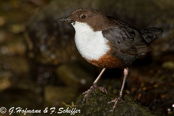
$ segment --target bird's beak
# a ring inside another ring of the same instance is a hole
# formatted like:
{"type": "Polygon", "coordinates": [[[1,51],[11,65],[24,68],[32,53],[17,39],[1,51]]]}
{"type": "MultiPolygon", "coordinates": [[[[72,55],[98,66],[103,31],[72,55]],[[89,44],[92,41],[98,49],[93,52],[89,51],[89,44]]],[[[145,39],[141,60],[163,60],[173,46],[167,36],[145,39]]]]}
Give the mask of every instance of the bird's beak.
{"type": "Polygon", "coordinates": [[[62,18],[58,20],[62,22],[65,23],[70,23],[75,24],[75,21],[68,17],[69,18],[62,18]]]}

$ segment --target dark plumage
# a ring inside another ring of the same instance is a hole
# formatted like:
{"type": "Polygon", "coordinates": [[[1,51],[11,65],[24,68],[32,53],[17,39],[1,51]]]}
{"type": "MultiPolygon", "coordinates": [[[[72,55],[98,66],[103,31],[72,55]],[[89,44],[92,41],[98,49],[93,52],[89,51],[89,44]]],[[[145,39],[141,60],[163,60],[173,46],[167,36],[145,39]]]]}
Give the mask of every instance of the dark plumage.
{"type": "MultiPolygon", "coordinates": [[[[114,102],[114,105],[112,111],[114,110],[116,106],[118,101],[121,100],[123,90],[126,78],[128,74],[128,68],[125,67],[127,67],[132,64],[132,63],[137,57],[150,51],[151,47],[149,46],[150,42],[154,40],[162,31],[161,29],[157,28],[151,28],[140,30],[131,26],[124,22],[110,17],[105,16],[103,13],[95,9],[79,9],[75,11],[74,11],[69,18],[65,18],[61,19],[61,21],[72,24],[76,31],[76,44],[78,49],[84,58],[90,63],[94,65],[99,67],[103,67],[103,69],[99,75],[94,82],[90,89],[87,90],[84,94],[85,94],[84,99],[85,100],[92,91],[97,88],[97,83],[106,68],[124,68],[124,77],[122,86],[120,92],[119,97],[115,99],[108,103],[114,102]]],[[[98,87],[100,90],[106,92],[105,88],[99,87],[98,87]]]]}

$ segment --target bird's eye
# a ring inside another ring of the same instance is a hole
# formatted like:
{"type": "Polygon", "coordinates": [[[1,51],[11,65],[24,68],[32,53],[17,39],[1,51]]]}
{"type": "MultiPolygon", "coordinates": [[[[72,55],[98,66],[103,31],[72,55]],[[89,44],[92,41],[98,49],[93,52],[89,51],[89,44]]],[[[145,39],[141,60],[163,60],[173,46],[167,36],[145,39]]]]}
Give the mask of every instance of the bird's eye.
{"type": "Polygon", "coordinates": [[[86,17],[87,16],[83,14],[79,17],[82,19],[85,19],[86,17]]]}

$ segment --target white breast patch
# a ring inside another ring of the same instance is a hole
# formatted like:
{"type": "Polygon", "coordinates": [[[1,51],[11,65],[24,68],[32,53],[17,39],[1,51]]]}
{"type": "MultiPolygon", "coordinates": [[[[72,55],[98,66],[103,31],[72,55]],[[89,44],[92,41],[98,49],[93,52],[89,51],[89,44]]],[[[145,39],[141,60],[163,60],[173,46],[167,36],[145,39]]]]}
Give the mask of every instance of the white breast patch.
{"type": "Polygon", "coordinates": [[[85,23],[81,23],[76,21],[74,25],[72,24],[75,29],[76,34],[75,35],[75,42],[78,50],[83,57],[89,60],[97,60],[102,56],[109,50],[110,50],[109,46],[107,44],[107,39],[103,37],[102,32],[103,31],[93,31],[93,30],[89,25],[85,23]]]}

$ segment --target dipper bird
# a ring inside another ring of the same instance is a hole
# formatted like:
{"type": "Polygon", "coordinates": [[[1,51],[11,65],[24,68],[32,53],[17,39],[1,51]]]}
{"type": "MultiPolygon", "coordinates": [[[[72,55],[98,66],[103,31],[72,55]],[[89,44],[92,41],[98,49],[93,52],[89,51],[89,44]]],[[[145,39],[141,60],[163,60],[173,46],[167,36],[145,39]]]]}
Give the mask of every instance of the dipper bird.
{"type": "Polygon", "coordinates": [[[149,43],[156,38],[158,34],[159,34],[163,31],[162,30],[158,28],[150,28],[142,30],[139,30],[133,27],[122,21],[109,17],[105,15],[101,12],[96,9],[90,9],[86,8],[88,9],[79,9],[73,12],[68,18],[65,18],[59,19],[63,22],[67,23],[71,23],[75,30],[75,43],[77,47],[78,50],[84,59],[88,61],[90,63],[98,67],[102,67],[103,68],[91,87],[85,92],[84,93],[84,101],[88,96],[89,94],[97,88],[104,92],[108,92],[102,87],[97,87],[97,83],[102,75],[106,69],[107,68],[124,68],[123,72],[124,76],[121,88],[119,95],[119,97],[107,103],[111,103],[114,102],[114,105],[112,111],[114,110],[116,106],[118,101],[121,100],[122,94],[127,76],[128,74],[128,69],[127,67],[132,64],[135,59],[141,55],[151,50],[149,43]]]}

